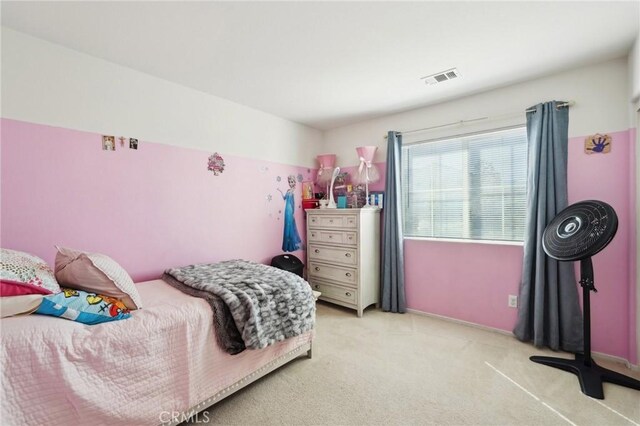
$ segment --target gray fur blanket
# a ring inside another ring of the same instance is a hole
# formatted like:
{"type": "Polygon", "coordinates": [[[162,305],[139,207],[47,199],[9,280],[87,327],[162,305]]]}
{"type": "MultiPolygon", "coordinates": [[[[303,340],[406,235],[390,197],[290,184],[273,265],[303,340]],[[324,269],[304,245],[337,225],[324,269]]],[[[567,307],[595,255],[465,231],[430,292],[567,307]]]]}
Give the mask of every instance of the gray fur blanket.
{"type": "Polygon", "coordinates": [[[312,291],[308,283],[296,275],[270,266],[242,260],[233,260],[212,264],[202,264],[170,269],[164,272],[163,280],[187,294],[206,299],[213,309],[217,341],[227,353],[235,354],[245,349],[259,349],[290,337],[300,335],[314,328],[315,316],[315,302],[312,291]]]}

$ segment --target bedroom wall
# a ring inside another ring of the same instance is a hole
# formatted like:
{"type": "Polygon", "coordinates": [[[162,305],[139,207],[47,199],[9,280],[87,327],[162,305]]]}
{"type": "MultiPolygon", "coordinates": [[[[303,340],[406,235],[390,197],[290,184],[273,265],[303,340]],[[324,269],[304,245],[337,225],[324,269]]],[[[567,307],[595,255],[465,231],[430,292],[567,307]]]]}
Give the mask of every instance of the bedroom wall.
{"type": "MultiPolygon", "coordinates": [[[[635,130],[636,149],[635,154],[631,161],[635,166],[635,185],[632,185],[631,200],[635,199],[635,207],[636,231],[635,244],[636,254],[635,271],[631,271],[633,278],[635,272],[636,282],[636,298],[630,300],[632,312],[635,312],[636,332],[636,359],[640,359],[640,268],[637,251],[640,246],[640,198],[637,193],[640,188],[640,132],[637,131],[640,124],[640,34],[639,34],[629,55],[628,62],[629,75],[630,111],[630,127],[635,130]]],[[[634,335],[629,338],[633,339],[634,335]]]]}
{"type": "MultiPolygon", "coordinates": [[[[2,82],[0,239],[2,247],[31,252],[52,263],[55,255],[54,244],[108,254],[119,261],[137,281],[158,277],[166,267],[233,258],[243,258],[264,262],[281,252],[284,203],[277,188],[286,192],[289,173],[306,180],[314,164],[312,148],[322,140],[319,131],[280,118],[3,28],[2,33],[2,82]],[[114,152],[101,150],[101,134],[139,138],[139,150],[118,147],[114,152]],[[207,160],[215,151],[221,154],[227,166],[219,177],[207,170],[207,160]]],[[[296,217],[299,233],[305,238],[299,184],[296,189],[296,217]]],[[[304,260],[304,252],[293,253],[304,260]]]]}
{"type": "Polygon", "coordinates": [[[135,135],[140,139],[176,146],[218,151],[227,154],[293,165],[314,166],[314,148],[323,139],[320,131],[217,97],[170,82],[2,27],[2,117],[78,130],[107,134],[135,135]]]}
{"type": "MultiPolygon", "coordinates": [[[[613,243],[594,259],[597,282],[600,286],[592,301],[594,350],[637,362],[635,347],[635,327],[630,300],[635,300],[635,286],[630,272],[637,256],[630,234],[634,227],[634,208],[629,196],[632,188],[634,141],[628,118],[628,71],[627,57],[605,62],[423,108],[383,117],[325,132],[323,152],[337,153],[339,166],[355,164],[355,146],[376,144],[379,148],[376,160],[382,168],[386,157],[386,142],[383,138],[388,130],[411,130],[483,117],[492,118],[469,125],[455,125],[447,128],[406,137],[405,142],[434,138],[524,123],[524,109],[536,103],[555,99],[576,101],[570,111],[569,142],[569,202],[587,199],[601,199],[613,205],[620,217],[620,227],[613,243]],[[600,156],[589,156],[582,153],[585,136],[598,132],[611,134],[614,139],[612,153],[600,156]]],[[[405,242],[405,265],[407,302],[410,309],[446,316],[508,331],[513,330],[517,310],[507,306],[508,294],[517,294],[521,277],[522,246],[484,243],[460,243],[408,238],[405,242]]]]}

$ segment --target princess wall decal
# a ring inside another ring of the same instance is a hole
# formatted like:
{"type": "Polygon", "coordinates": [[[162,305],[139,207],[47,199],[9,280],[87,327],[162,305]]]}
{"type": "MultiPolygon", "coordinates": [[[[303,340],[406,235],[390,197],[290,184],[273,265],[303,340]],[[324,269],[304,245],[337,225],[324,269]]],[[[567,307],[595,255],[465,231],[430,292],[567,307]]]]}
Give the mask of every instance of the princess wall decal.
{"type": "Polygon", "coordinates": [[[285,252],[292,252],[300,249],[301,245],[301,239],[298,232],[294,215],[295,215],[295,205],[294,192],[296,188],[296,176],[289,174],[288,179],[289,188],[285,194],[279,188],[278,190],[281,194],[284,201],[285,201],[284,218],[283,240],[282,249],[285,252]]]}

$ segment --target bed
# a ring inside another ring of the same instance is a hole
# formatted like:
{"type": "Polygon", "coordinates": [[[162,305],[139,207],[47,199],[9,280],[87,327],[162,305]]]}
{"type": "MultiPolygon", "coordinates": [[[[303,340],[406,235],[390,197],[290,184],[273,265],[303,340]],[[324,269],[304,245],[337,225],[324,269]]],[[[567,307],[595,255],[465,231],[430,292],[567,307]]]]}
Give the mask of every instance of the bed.
{"type": "Polygon", "coordinates": [[[133,311],[130,319],[91,326],[46,316],[34,315],[2,319],[0,357],[2,380],[0,421],[4,424],[123,424],[132,425],[177,424],[299,356],[311,356],[313,331],[283,341],[259,350],[247,350],[237,355],[226,354],[216,343],[211,308],[205,300],[186,295],[160,279],[137,284],[140,295],[145,302],[144,309],[133,311]]]}

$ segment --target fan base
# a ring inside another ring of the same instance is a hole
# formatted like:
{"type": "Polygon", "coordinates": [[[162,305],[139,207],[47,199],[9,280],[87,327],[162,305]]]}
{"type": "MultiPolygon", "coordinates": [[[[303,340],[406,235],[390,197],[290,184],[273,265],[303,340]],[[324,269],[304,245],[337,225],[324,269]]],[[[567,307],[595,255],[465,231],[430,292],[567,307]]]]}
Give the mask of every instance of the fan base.
{"type": "Polygon", "coordinates": [[[603,382],[608,382],[633,389],[640,390],[640,381],[624,375],[604,368],[599,366],[591,359],[589,364],[582,354],[576,354],[574,359],[540,356],[534,356],[530,357],[531,361],[563,370],[577,375],[581,388],[582,392],[588,396],[598,399],[604,399],[603,382]]]}

